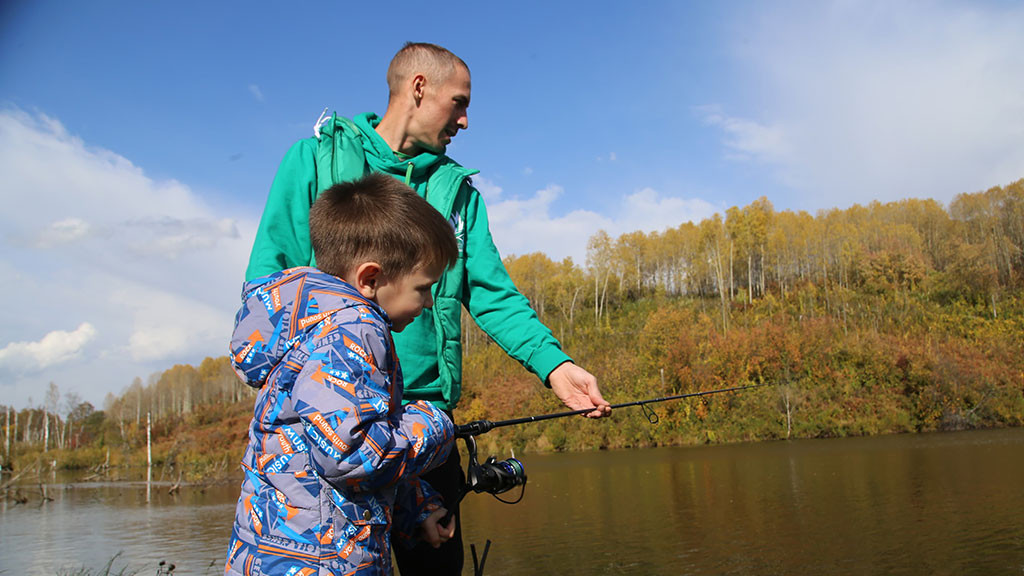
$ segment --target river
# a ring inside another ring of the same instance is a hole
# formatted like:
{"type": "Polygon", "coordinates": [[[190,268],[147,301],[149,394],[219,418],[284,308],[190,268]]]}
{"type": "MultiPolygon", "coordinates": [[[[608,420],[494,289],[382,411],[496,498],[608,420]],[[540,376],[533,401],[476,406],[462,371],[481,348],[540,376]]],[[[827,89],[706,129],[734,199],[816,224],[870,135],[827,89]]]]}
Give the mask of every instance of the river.
{"type": "MultiPolygon", "coordinates": [[[[481,553],[487,539],[492,541],[484,573],[488,576],[549,574],[724,575],[857,575],[861,574],[914,575],[1024,574],[1024,428],[950,433],[562,454],[520,455],[530,479],[522,503],[504,506],[488,495],[469,494],[464,502],[467,574],[471,573],[470,543],[481,553]]],[[[237,486],[185,487],[174,496],[163,486],[153,486],[147,503],[145,484],[52,484],[47,491],[54,500],[42,504],[35,493],[28,504],[0,503],[0,574],[55,574],[87,567],[96,575],[116,553],[113,573],[155,574],[160,560],[176,564],[175,575],[221,574],[237,491],[237,486]]]]}

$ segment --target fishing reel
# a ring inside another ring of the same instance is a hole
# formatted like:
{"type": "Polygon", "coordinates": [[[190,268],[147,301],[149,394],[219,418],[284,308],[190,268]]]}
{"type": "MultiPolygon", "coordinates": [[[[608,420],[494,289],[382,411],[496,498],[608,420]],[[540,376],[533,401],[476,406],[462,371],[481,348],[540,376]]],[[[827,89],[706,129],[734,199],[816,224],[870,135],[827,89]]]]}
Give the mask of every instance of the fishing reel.
{"type": "MultiPolygon", "coordinates": [[[[508,504],[515,504],[521,501],[525,493],[525,487],[527,479],[523,465],[519,460],[513,457],[502,461],[497,461],[496,457],[491,456],[482,464],[478,462],[476,441],[473,435],[473,430],[468,427],[456,426],[456,438],[464,438],[469,458],[464,483],[460,488],[456,503],[460,502],[469,492],[484,493],[489,493],[498,501],[508,504]],[[497,496],[514,488],[521,485],[522,489],[516,500],[505,500],[497,496]]],[[[442,520],[441,524],[447,524],[454,514],[453,506],[442,520]]]]}
{"type": "Polygon", "coordinates": [[[525,486],[527,478],[522,462],[513,457],[505,460],[499,461],[493,456],[488,457],[483,463],[478,463],[477,446],[474,434],[481,432],[470,426],[457,426],[455,436],[463,438],[466,444],[469,459],[466,472],[466,481],[462,489],[463,496],[469,492],[484,493],[489,493],[502,502],[512,504],[519,502],[525,492],[525,486]],[[507,501],[496,496],[512,489],[517,486],[522,486],[522,491],[517,499],[513,501],[507,501]]]}
{"type": "MultiPolygon", "coordinates": [[[[495,495],[506,492],[517,486],[523,486],[524,492],[527,478],[523,464],[514,457],[498,462],[495,456],[491,456],[482,464],[477,462],[477,451],[475,438],[471,436],[464,437],[469,455],[466,483],[464,490],[467,492],[471,490],[477,493],[488,493],[495,495]]],[[[522,497],[522,495],[514,502],[518,502],[522,497]]]]}

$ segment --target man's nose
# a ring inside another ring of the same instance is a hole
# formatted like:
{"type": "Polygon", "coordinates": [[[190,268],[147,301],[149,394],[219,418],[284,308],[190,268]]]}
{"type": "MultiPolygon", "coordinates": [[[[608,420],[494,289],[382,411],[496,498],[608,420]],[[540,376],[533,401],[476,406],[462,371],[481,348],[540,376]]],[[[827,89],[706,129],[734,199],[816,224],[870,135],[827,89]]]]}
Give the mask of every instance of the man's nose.
{"type": "Polygon", "coordinates": [[[458,119],[457,124],[462,131],[468,129],[468,114],[464,114],[458,119]]]}

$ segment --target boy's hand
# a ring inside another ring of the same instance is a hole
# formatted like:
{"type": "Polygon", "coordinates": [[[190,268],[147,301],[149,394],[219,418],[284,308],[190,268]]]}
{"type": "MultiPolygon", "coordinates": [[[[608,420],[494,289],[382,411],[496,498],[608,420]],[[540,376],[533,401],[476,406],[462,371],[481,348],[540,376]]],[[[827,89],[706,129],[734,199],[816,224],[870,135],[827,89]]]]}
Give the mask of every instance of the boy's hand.
{"type": "Polygon", "coordinates": [[[598,387],[597,379],[587,371],[571,362],[564,362],[557,367],[548,375],[548,382],[556,396],[568,407],[573,410],[579,410],[593,407],[594,411],[584,414],[590,418],[607,417],[611,411],[610,405],[602,396],[598,387]]]}
{"type": "Polygon", "coordinates": [[[446,526],[439,523],[449,511],[442,507],[432,512],[420,525],[420,538],[434,548],[438,548],[443,543],[447,541],[454,535],[456,519],[453,516],[446,526]]]}

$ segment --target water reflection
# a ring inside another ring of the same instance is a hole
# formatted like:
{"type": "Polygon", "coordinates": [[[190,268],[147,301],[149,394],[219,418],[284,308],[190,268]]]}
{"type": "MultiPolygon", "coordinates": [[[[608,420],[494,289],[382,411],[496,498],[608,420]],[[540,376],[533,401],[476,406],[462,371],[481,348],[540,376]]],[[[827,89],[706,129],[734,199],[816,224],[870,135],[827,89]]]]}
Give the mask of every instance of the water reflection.
{"type": "Polygon", "coordinates": [[[26,505],[4,504],[0,510],[0,571],[16,571],[34,574],[50,574],[82,567],[98,570],[120,552],[115,568],[129,568],[128,573],[155,574],[157,563],[162,559],[177,564],[176,574],[220,574],[223,568],[221,562],[229,533],[237,489],[223,486],[186,490],[177,495],[167,494],[168,485],[154,485],[151,501],[146,503],[146,483],[68,484],[48,492],[55,500],[41,505],[36,499],[26,505]]]}
{"type": "MultiPolygon", "coordinates": [[[[530,479],[523,502],[510,507],[476,493],[466,497],[466,539],[482,550],[486,538],[493,540],[485,574],[492,576],[523,574],[915,574],[1019,574],[1024,572],[1024,496],[1024,429],[945,434],[551,455],[521,455],[530,479]]],[[[100,567],[121,550],[124,565],[140,574],[153,574],[160,559],[177,564],[176,574],[220,574],[238,486],[185,487],[176,495],[167,494],[168,483],[155,486],[147,504],[144,483],[113,483],[49,489],[54,501],[40,505],[37,497],[27,505],[0,504],[0,572],[55,574],[61,567],[100,567]]]]}
{"type": "Polygon", "coordinates": [[[657,574],[970,574],[1021,573],[1024,569],[1024,491],[1019,490],[1024,472],[1024,430],[890,437],[545,456],[523,458],[532,482],[525,502],[517,507],[502,507],[480,496],[468,502],[467,537],[481,543],[486,537],[495,540],[487,570],[488,575],[540,573],[657,574]]]}

